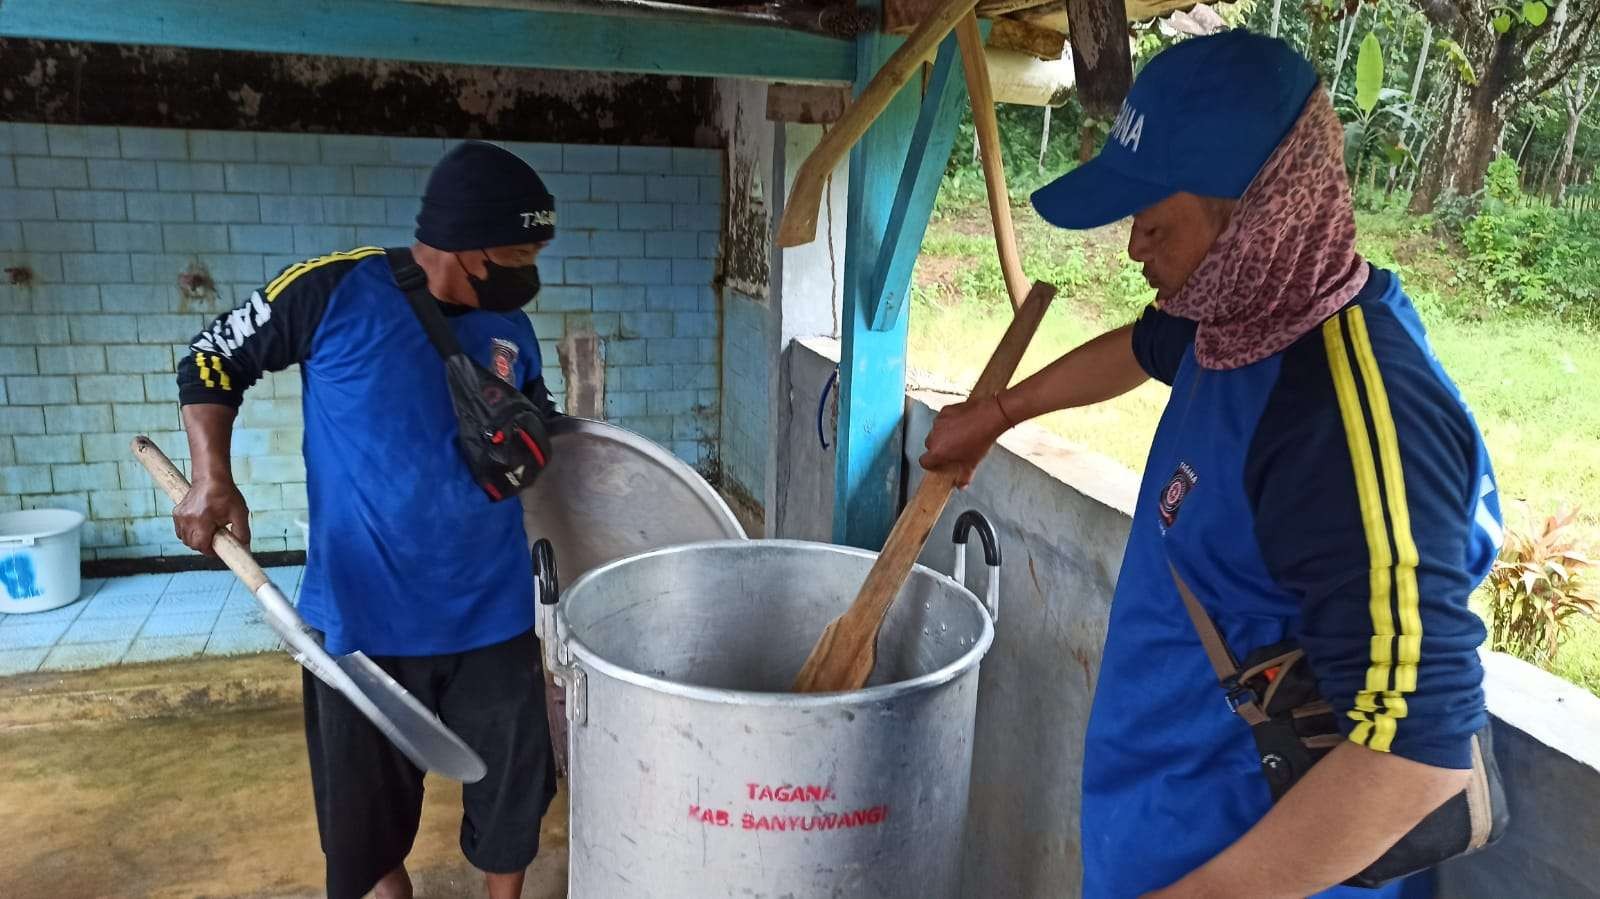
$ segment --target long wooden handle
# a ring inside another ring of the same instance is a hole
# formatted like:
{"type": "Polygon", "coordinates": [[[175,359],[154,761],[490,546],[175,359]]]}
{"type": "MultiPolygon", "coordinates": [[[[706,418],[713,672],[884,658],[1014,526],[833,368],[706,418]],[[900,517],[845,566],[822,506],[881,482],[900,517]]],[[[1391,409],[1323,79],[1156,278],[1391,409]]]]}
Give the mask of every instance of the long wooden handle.
{"type": "MultiPolygon", "coordinates": [[[[181,502],[191,487],[190,483],[158,446],[147,436],[141,435],[134,438],[131,447],[134,456],[146,469],[158,485],[175,504],[181,502]]],[[[254,592],[270,579],[244,546],[225,528],[219,528],[214,538],[213,547],[217,554],[240,579],[254,592]]]]}
{"type": "MultiPolygon", "coordinates": [[[[948,469],[928,473],[898,519],[853,604],[844,614],[828,625],[795,680],[794,691],[810,693],[852,690],[864,687],[874,668],[878,631],[955,488],[957,472],[948,469]]],[[[1007,386],[1057,291],[1050,283],[1035,283],[970,393],[973,399],[991,397],[1007,386]]]]}
{"type": "Polygon", "coordinates": [[[976,14],[970,12],[954,27],[961,51],[992,219],[1002,271],[1013,308],[1020,308],[1029,291],[1029,284],[1021,265],[1010,208],[993,95],[986,56],[976,14]]]}
{"type": "Polygon", "coordinates": [[[778,242],[781,247],[803,246],[815,239],[822,194],[828,177],[921,65],[932,49],[948,34],[959,19],[973,10],[977,0],[947,0],[925,18],[883,65],[806,158],[798,169],[779,225],[778,242]]]}

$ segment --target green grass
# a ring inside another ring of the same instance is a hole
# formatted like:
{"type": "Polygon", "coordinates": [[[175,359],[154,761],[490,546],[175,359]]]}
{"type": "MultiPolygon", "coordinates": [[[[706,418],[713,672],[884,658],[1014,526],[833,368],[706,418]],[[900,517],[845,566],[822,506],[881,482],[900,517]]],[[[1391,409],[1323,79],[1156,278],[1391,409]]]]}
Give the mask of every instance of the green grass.
{"type": "MultiPolygon", "coordinates": [[[[1488,444],[1511,523],[1540,518],[1562,507],[1579,507],[1581,540],[1587,554],[1600,558],[1600,334],[1547,319],[1488,317],[1452,252],[1412,218],[1390,214],[1360,216],[1361,250],[1377,264],[1396,269],[1428,325],[1434,349],[1472,407],[1488,444]]],[[[945,208],[930,226],[916,274],[908,362],[912,369],[969,389],[1011,317],[986,213],[980,208],[945,208]]],[[[1124,253],[1125,229],[1117,226],[1081,235],[1049,228],[1027,209],[1016,210],[1019,244],[1028,276],[1053,282],[1062,290],[1023,361],[1021,373],[1029,374],[1096,334],[1130,320],[1152,295],[1124,253]]],[[[1168,390],[1153,382],[1107,404],[1046,416],[1039,423],[1061,436],[1141,471],[1168,390]]],[[[1600,694],[1600,624],[1580,623],[1557,659],[1555,672],[1600,694]]]]}

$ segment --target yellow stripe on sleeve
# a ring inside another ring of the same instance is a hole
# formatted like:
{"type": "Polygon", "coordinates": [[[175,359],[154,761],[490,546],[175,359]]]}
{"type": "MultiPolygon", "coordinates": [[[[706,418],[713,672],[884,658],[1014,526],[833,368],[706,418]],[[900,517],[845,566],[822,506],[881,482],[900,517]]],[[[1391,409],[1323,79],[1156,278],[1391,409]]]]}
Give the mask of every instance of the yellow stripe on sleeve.
{"type": "Polygon", "coordinates": [[[1397,431],[1380,370],[1361,309],[1358,305],[1349,311],[1349,327],[1356,358],[1362,374],[1377,439],[1396,555],[1394,573],[1399,615],[1399,638],[1396,642],[1394,695],[1387,699],[1386,705],[1392,716],[1387,729],[1381,729],[1368,746],[1384,751],[1389,750],[1398,720],[1405,716],[1405,694],[1416,690],[1423,629],[1416,572],[1420,559],[1411,526],[1397,431]]]}
{"type": "Polygon", "coordinates": [[[281,274],[268,284],[264,294],[268,302],[274,301],[295,279],[308,272],[325,265],[340,261],[353,261],[384,253],[384,248],[368,246],[348,251],[336,252],[304,261],[288,267],[281,274]]]}
{"type": "Polygon", "coordinates": [[[194,356],[196,366],[203,386],[210,388],[219,388],[225,390],[232,390],[231,377],[223,366],[221,357],[211,354],[196,352],[194,356]]]}
{"type": "MultiPolygon", "coordinates": [[[[1397,661],[1392,650],[1397,626],[1390,602],[1395,586],[1396,565],[1384,516],[1383,487],[1392,486],[1387,477],[1380,481],[1379,469],[1360,396],[1361,389],[1345,345],[1344,316],[1335,316],[1323,326],[1324,343],[1352,462],[1364,532],[1369,552],[1369,615],[1373,626],[1365,688],[1357,693],[1349,717],[1357,723],[1349,738],[1358,743],[1386,752],[1397,728],[1397,719],[1406,714],[1405,698],[1389,686],[1397,661]]],[[[1363,322],[1352,322],[1351,340],[1371,352],[1363,322]]],[[[1364,363],[1361,370],[1367,382],[1368,403],[1378,414],[1372,391],[1382,392],[1381,381],[1375,386],[1364,363]]],[[[1379,452],[1383,452],[1386,436],[1381,426],[1374,429],[1379,435],[1379,452]]],[[[1411,575],[1411,591],[1415,594],[1414,563],[1405,571],[1411,575]]],[[[1388,406],[1384,395],[1383,414],[1387,418],[1388,406]]],[[[1390,492],[1392,517],[1395,494],[1390,492]]],[[[1393,437],[1392,418],[1387,437],[1393,437]]],[[[1398,464],[1397,443],[1394,461],[1398,464]]]]}

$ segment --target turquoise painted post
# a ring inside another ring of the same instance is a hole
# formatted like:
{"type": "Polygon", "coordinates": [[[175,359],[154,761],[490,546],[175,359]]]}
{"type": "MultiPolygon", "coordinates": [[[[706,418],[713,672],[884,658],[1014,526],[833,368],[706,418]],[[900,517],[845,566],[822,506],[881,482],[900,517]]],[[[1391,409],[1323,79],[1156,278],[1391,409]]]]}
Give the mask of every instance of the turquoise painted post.
{"type": "Polygon", "coordinates": [[[782,28],[639,12],[633,15],[610,15],[583,9],[581,3],[542,9],[381,0],[303,0],[294,4],[273,0],[142,0],[117,3],[104,0],[5,0],[0,3],[0,36],[372,58],[427,62],[730,77],[801,82],[849,82],[855,75],[851,42],[782,28]]]}
{"type": "MultiPolygon", "coordinates": [[[[953,33],[943,41],[928,81],[888,225],[874,270],[872,295],[876,297],[872,325],[873,330],[890,330],[900,320],[909,294],[912,273],[957,132],[961,115],[967,104],[968,93],[957,39],[953,33]]],[[[987,38],[990,22],[982,19],[979,31],[987,38]]]]}
{"type": "MultiPolygon", "coordinates": [[[[892,101],[851,152],[843,298],[843,352],[840,367],[840,406],[836,460],[833,538],[836,543],[880,550],[894,521],[899,496],[901,431],[904,408],[904,376],[908,316],[902,311],[885,329],[872,328],[877,299],[874,288],[876,266],[895,207],[898,185],[920,109],[916,78],[892,101]]],[[[861,90],[900,41],[874,32],[858,38],[856,92],[861,90]]]]}

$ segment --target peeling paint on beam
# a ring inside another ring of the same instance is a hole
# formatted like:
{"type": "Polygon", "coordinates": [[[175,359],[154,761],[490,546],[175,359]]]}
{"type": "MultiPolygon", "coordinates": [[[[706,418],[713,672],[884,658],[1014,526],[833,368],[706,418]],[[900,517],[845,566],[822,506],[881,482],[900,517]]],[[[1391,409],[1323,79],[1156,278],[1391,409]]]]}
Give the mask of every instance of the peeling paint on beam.
{"type": "Polygon", "coordinates": [[[849,102],[849,88],[844,86],[825,86],[774,84],[768,86],[767,103],[767,120],[772,121],[805,124],[830,124],[838,120],[849,102]]]}
{"type": "Polygon", "coordinates": [[[471,137],[549,142],[671,146],[701,145],[705,139],[713,85],[710,79],[463,66],[158,47],[0,39],[0,119],[52,123],[436,137],[471,137]]]}
{"type": "Polygon", "coordinates": [[[782,28],[712,22],[701,24],[649,16],[597,15],[586,11],[450,6],[389,0],[303,0],[288,13],[277,0],[233,0],[225,5],[205,0],[150,0],[116,5],[98,0],[8,0],[0,5],[0,36],[269,52],[291,49],[309,54],[425,62],[745,78],[809,83],[850,82],[855,70],[853,43],[782,28]]]}

